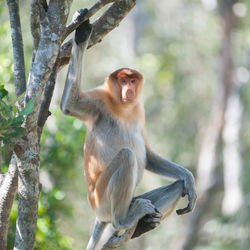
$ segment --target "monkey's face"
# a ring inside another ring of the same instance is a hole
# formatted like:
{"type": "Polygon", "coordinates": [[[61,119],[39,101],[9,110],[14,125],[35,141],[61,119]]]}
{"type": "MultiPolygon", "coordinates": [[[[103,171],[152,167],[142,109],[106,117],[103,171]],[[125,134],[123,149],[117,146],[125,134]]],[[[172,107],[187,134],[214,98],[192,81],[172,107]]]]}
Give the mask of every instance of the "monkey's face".
{"type": "Polygon", "coordinates": [[[143,84],[143,78],[141,74],[134,70],[125,68],[116,71],[110,75],[111,81],[112,87],[111,87],[113,94],[116,98],[118,101],[118,98],[121,103],[132,103],[136,101],[139,97],[140,96],[143,84]]]}
{"type": "Polygon", "coordinates": [[[121,101],[125,103],[128,102],[132,102],[136,99],[137,95],[136,96],[137,90],[138,80],[135,78],[123,77],[118,80],[118,84],[120,89],[120,95],[121,101]]]}

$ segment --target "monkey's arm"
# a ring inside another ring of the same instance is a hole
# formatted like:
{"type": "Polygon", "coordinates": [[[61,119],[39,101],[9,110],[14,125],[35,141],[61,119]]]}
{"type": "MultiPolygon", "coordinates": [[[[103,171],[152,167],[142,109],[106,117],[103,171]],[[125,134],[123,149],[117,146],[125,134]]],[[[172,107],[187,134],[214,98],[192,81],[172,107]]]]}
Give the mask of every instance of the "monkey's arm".
{"type": "Polygon", "coordinates": [[[188,195],[188,198],[189,202],[186,208],[180,209],[176,211],[178,215],[187,213],[193,210],[197,196],[196,194],[195,187],[194,178],[191,172],[177,164],[163,158],[152,151],[148,148],[147,149],[146,155],[147,159],[146,164],[146,169],[155,173],[177,179],[183,180],[184,184],[184,188],[183,191],[182,196],[188,195]]]}
{"type": "MultiPolygon", "coordinates": [[[[81,83],[83,63],[83,56],[87,46],[88,46],[88,40],[90,36],[92,28],[88,20],[79,26],[76,30],[75,35],[73,42],[72,53],[67,75],[65,86],[60,107],[64,114],[74,116],[80,119],[85,120],[90,116],[97,112],[96,103],[88,94],[81,91],[81,83]]],[[[76,19],[81,18],[88,11],[85,9],[77,13],[75,17],[76,19]]]]}

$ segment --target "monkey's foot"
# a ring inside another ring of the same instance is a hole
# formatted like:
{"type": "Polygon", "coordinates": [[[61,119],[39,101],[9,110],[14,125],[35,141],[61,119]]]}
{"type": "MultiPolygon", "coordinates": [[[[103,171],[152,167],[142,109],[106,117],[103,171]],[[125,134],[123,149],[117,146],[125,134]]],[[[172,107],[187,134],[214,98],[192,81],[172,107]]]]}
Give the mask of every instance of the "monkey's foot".
{"type": "Polygon", "coordinates": [[[141,235],[154,229],[159,226],[161,221],[162,215],[156,208],[157,213],[145,215],[144,217],[140,219],[133,234],[131,238],[135,238],[141,236],[141,235]]]}
{"type": "MultiPolygon", "coordinates": [[[[89,19],[78,25],[80,26],[76,29],[75,36],[75,40],[77,44],[83,43],[83,42],[87,41],[90,36],[92,30],[92,26],[89,22],[89,19]]],[[[75,13],[73,17],[73,21],[77,23],[81,22],[81,20],[83,20],[85,15],[88,13],[88,9],[86,7],[85,9],[81,9],[75,13]]]]}
{"type": "Polygon", "coordinates": [[[102,247],[101,250],[110,250],[116,248],[120,246],[129,240],[133,234],[135,227],[134,227],[127,229],[122,235],[118,235],[119,233],[119,231],[116,231],[102,247]]]}
{"type": "Polygon", "coordinates": [[[133,215],[137,214],[138,220],[147,215],[148,217],[147,216],[148,221],[151,217],[152,218],[151,222],[152,222],[161,218],[162,217],[161,213],[157,210],[150,200],[142,198],[135,198],[132,202],[130,207],[129,214],[133,214],[133,215]]]}

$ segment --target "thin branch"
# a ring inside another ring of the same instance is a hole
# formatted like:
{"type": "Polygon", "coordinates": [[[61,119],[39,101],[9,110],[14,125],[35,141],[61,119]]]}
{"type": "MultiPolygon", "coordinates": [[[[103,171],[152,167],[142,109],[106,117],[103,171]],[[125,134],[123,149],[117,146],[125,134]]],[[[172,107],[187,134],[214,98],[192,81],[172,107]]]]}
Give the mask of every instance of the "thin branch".
{"type": "Polygon", "coordinates": [[[40,4],[41,4],[45,11],[46,13],[48,9],[48,5],[46,0],[39,0],[40,4]]]}
{"type": "Polygon", "coordinates": [[[19,97],[26,89],[25,70],[24,55],[23,46],[23,42],[21,30],[21,26],[19,12],[19,7],[18,0],[6,0],[8,6],[10,19],[11,29],[12,44],[13,48],[14,64],[14,70],[15,88],[16,96],[19,97]]]}
{"type": "Polygon", "coordinates": [[[71,33],[82,23],[88,19],[96,13],[102,8],[106,5],[112,2],[119,1],[121,0],[100,0],[94,4],[88,11],[88,12],[84,17],[83,19],[79,21],[75,20],[71,20],[73,21],[66,27],[65,32],[63,36],[63,40],[71,33]]]}
{"type": "Polygon", "coordinates": [[[120,1],[113,4],[112,5],[93,25],[93,30],[90,39],[88,48],[89,48],[95,45],[96,43],[101,42],[102,38],[119,25],[119,24],[126,16],[135,5],[136,4],[136,0],[123,0],[125,1],[120,1]]]}
{"type": "Polygon", "coordinates": [[[58,56],[58,59],[57,59],[51,74],[49,78],[49,80],[46,86],[44,93],[44,95],[40,108],[38,120],[38,135],[40,139],[42,132],[44,126],[47,119],[51,114],[49,110],[49,108],[53,94],[55,85],[56,79],[57,74],[60,63],[60,59],[58,56]]]}
{"type": "Polygon", "coordinates": [[[37,50],[40,39],[41,32],[40,25],[40,15],[39,4],[39,0],[32,0],[31,3],[31,11],[30,18],[31,32],[33,40],[33,50],[35,51],[37,50]]]}
{"type": "Polygon", "coordinates": [[[7,245],[7,237],[9,222],[10,213],[16,193],[18,182],[18,173],[16,159],[14,153],[12,156],[8,171],[5,175],[5,177],[2,183],[2,185],[0,185],[0,250],[5,250],[7,245]]]}
{"type": "Polygon", "coordinates": [[[136,227],[133,227],[128,229],[121,235],[117,235],[117,233],[114,233],[104,245],[105,246],[102,246],[101,250],[111,250],[118,247],[122,245],[129,240],[130,240],[134,232],[136,227]]]}
{"type": "Polygon", "coordinates": [[[59,65],[58,72],[65,66],[69,63],[71,57],[72,43],[72,39],[70,39],[70,40],[62,45],[60,51],[60,63],[59,65]]]}
{"type": "Polygon", "coordinates": [[[44,126],[47,119],[51,114],[49,110],[49,108],[53,94],[56,81],[57,74],[63,67],[69,63],[71,55],[72,43],[72,41],[70,41],[65,43],[61,46],[60,53],[57,59],[52,71],[45,89],[43,99],[40,108],[38,120],[37,126],[38,124],[38,132],[39,138],[40,138],[44,126]]]}
{"type": "MultiPolygon", "coordinates": [[[[124,19],[129,12],[136,4],[136,0],[122,0],[124,1],[119,1],[115,3],[93,24],[93,31],[89,41],[89,48],[95,45],[99,42],[101,42],[102,38],[118,26],[120,22],[124,19]]],[[[61,60],[59,70],[64,66],[69,63],[69,61],[71,54],[72,42],[72,38],[62,45],[60,54],[61,60]]],[[[84,21],[87,20],[90,15],[90,9],[88,12],[80,22],[76,23],[72,22],[68,27],[70,29],[65,32],[65,37],[71,33],[75,29],[84,21]]]]}

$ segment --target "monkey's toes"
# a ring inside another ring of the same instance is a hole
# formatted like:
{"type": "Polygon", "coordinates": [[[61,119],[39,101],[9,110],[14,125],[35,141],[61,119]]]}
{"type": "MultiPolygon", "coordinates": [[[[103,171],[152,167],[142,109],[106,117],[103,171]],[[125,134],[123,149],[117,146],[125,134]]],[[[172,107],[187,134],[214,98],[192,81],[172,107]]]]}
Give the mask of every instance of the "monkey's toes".
{"type": "Polygon", "coordinates": [[[152,213],[154,214],[149,214],[144,217],[144,221],[148,223],[152,223],[153,222],[158,223],[156,222],[160,223],[162,216],[162,214],[160,213],[152,213]]]}
{"type": "Polygon", "coordinates": [[[147,232],[152,230],[158,226],[160,225],[160,223],[162,216],[160,213],[152,213],[154,214],[149,214],[145,215],[142,219],[140,219],[138,223],[135,231],[132,237],[133,238],[139,237],[141,235],[147,232]]]}

